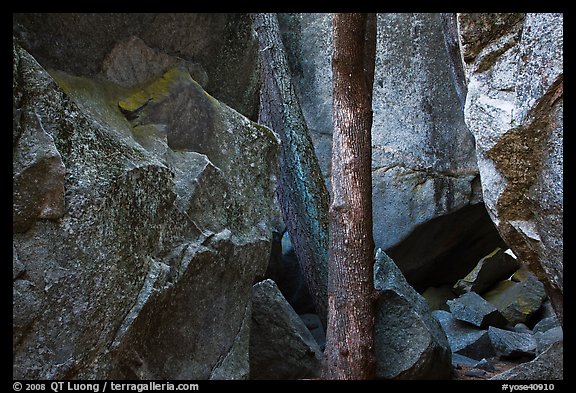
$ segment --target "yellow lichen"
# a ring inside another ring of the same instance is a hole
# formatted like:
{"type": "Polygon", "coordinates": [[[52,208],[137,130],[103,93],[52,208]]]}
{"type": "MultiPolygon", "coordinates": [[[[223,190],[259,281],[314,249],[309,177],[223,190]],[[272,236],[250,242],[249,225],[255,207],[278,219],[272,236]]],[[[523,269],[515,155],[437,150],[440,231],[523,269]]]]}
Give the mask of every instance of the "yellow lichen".
{"type": "Polygon", "coordinates": [[[150,101],[158,102],[169,96],[172,87],[177,84],[183,82],[192,82],[190,74],[177,68],[172,68],[165,73],[160,79],[152,82],[143,88],[136,91],[119,101],[118,106],[123,110],[129,112],[134,112],[150,101]]]}

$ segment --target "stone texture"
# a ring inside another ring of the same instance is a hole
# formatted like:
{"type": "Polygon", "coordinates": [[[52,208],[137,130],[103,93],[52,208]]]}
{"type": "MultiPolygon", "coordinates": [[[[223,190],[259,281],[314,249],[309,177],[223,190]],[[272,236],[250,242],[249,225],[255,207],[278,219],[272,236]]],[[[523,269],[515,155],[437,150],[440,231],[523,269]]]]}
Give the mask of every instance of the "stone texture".
{"type": "Polygon", "coordinates": [[[453,353],[452,356],[452,364],[454,367],[458,367],[464,365],[464,366],[473,367],[478,363],[478,360],[470,358],[466,356],[455,353],[453,353]]]}
{"type": "Polygon", "coordinates": [[[447,304],[447,300],[455,299],[456,295],[453,292],[450,286],[442,286],[440,287],[430,287],[425,290],[422,294],[426,301],[431,311],[441,309],[449,312],[449,308],[447,304]]]}
{"type": "Polygon", "coordinates": [[[544,352],[531,361],[519,365],[502,373],[496,375],[491,378],[493,380],[553,380],[564,380],[563,369],[563,342],[558,342],[551,346],[544,352]]]}
{"type": "Polygon", "coordinates": [[[268,279],[254,285],[253,292],[253,301],[252,324],[250,339],[250,379],[291,379],[314,378],[319,376],[322,357],[322,353],[315,340],[304,323],[282,295],[275,283],[268,279]]]}
{"type": "Polygon", "coordinates": [[[543,284],[536,279],[534,275],[530,275],[524,282],[514,282],[509,280],[505,280],[483,295],[486,300],[499,310],[502,315],[513,325],[520,323],[526,323],[533,314],[539,310],[546,296],[543,284]]]}
{"type": "Polygon", "coordinates": [[[117,42],[113,49],[105,57],[102,64],[102,72],[108,80],[126,87],[135,87],[149,82],[158,78],[168,70],[175,67],[179,67],[186,70],[197,83],[204,87],[207,85],[208,79],[206,72],[201,65],[173,56],[168,55],[153,49],[148,46],[139,38],[135,36],[130,36],[123,40],[117,42]]]}
{"type": "Polygon", "coordinates": [[[474,365],[475,368],[480,369],[491,372],[496,371],[496,369],[491,361],[485,358],[482,359],[474,365]]]}
{"type": "Polygon", "coordinates": [[[491,253],[480,260],[474,269],[463,278],[458,281],[454,286],[454,290],[458,293],[463,293],[472,291],[481,294],[498,282],[507,279],[517,270],[522,266],[521,262],[509,255],[502,248],[498,248],[491,253]]]}
{"type": "Polygon", "coordinates": [[[553,344],[557,342],[563,342],[563,330],[561,326],[557,326],[543,332],[535,332],[533,335],[536,342],[536,353],[539,354],[543,352],[553,344]]]}
{"type": "Polygon", "coordinates": [[[541,320],[535,325],[532,331],[535,339],[537,343],[537,347],[536,352],[539,354],[546,350],[552,344],[559,341],[563,341],[563,329],[555,315],[541,320]]]}
{"type": "Polygon", "coordinates": [[[481,328],[486,328],[489,326],[504,327],[508,322],[497,309],[475,292],[468,292],[453,300],[449,300],[447,303],[454,318],[471,324],[481,328]]]}
{"type": "Polygon", "coordinates": [[[451,350],[454,354],[459,354],[477,360],[494,356],[495,352],[486,330],[481,330],[463,322],[459,321],[455,318],[449,312],[441,310],[437,310],[432,312],[433,317],[439,321],[448,339],[451,350]]]}
{"type": "MultiPolygon", "coordinates": [[[[112,75],[113,79],[124,78],[123,71],[113,66],[113,73],[105,71],[114,65],[107,58],[112,51],[120,49],[129,37],[138,37],[149,47],[172,57],[181,59],[190,64],[200,65],[200,74],[204,70],[207,76],[206,91],[252,120],[256,120],[258,108],[259,74],[257,44],[249,16],[245,14],[219,13],[17,13],[13,15],[13,32],[24,48],[34,55],[43,66],[57,69],[80,76],[92,77],[104,71],[104,75],[112,75]]],[[[160,61],[154,65],[138,63],[137,68],[157,69],[165,65],[165,55],[149,57],[143,50],[140,54],[142,60],[160,61]]],[[[135,54],[138,49],[133,47],[128,50],[135,54]]],[[[202,85],[203,80],[196,80],[202,85]]]]}
{"type": "Polygon", "coordinates": [[[523,22],[524,18],[524,14],[518,13],[467,13],[458,15],[458,21],[460,30],[467,32],[461,36],[461,40],[462,54],[465,61],[469,63],[475,59],[483,49],[491,44],[493,40],[505,34],[516,27],[516,25],[523,22]]]}
{"type": "Polygon", "coordinates": [[[406,281],[398,267],[380,248],[376,254],[376,259],[374,269],[374,277],[375,287],[379,294],[376,311],[375,328],[375,347],[377,362],[377,377],[389,379],[446,379],[450,376],[451,364],[451,354],[446,336],[439,323],[433,318],[424,298],[415,291],[406,281]]]}
{"type": "MultiPolygon", "coordinates": [[[[248,346],[251,291],[255,277],[263,274],[270,254],[272,203],[278,142],[272,131],[252,123],[229,107],[204,94],[187,73],[163,91],[162,100],[151,100],[142,107],[141,115],[164,103],[188,105],[210,105],[212,117],[204,128],[211,130],[210,142],[201,148],[176,151],[168,147],[168,137],[179,121],[159,123],[131,123],[119,110],[118,103],[135,91],[104,81],[70,75],[52,70],[50,75],[24,50],[14,44],[14,85],[19,117],[13,134],[15,169],[33,141],[42,141],[37,151],[58,153],[65,168],[62,217],[56,218],[36,217],[13,235],[13,258],[18,261],[13,288],[13,379],[246,379],[249,373],[248,346]],[[226,150],[237,154],[216,154],[226,150]]],[[[71,40],[70,47],[62,48],[55,55],[81,50],[81,40],[71,40]]],[[[54,16],[47,16],[45,29],[55,24],[54,16]]],[[[89,45],[81,51],[92,61],[89,45]]],[[[71,24],[71,31],[87,26],[71,24]]],[[[60,22],[77,21],[72,15],[60,22]]],[[[73,63],[72,55],[60,61],[73,63]]],[[[55,35],[54,42],[61,42],[62,36],[55,35]]],[[[92,28],[106,29],[106,24],[92,28]]]]}
{"type": "MultiPolygon", "coordinates": [[[[454,281],[469,272],[481,257],[493,250],[498,244],[498,235],[491,238],[494,229],[491,223],[486,229],[477,222],[485,212],[468,219],[468,228],[475,228],[476,240],[465,244],[470,238],[470,233],[460,229],[442,231],[439,227],[434,242],[421,242],[418,247],[406,246],[413,254],[407,255],[403,252],[392,253],[391,247],[397,245],[419,226],[480,201],[480,189],[473,137],[465,125],[457,92],[451,76],[450,61],[445,45],[440,14],[406,14],[382,13],[378,16],[376,67],[373,97],[372,161],[374,234],[376,248],[381,248],[391,255],[413,286],[425,290],[410,275],[432,276],[440,264],[452,262],[464,270],[454,281]],[[433,263],[435,259],[459,246],[468,251],[433,263]],[[485,243],[481,241],[486,236],[490,237],[485,243]]],[[[284,44],[287,51],[295,89],[314,142],[317,155],[327,182],[330,172],[332,122],[331,69],[331,14],[302,14],[292,13],[278,15],[284,44]]],[[[466,218],[453,217],[449,225],[465,222],[466,218]]],[[[437,282],[429,282],[427,286],[444,284],[441,277],[436,277],[437,282]]],[[[450,265],[442,271],[453,271],[450,265]]]]}
{"type": "Polygon", "coordinates": [[[461,42],[477,42],[479,46],[467,60],[468,94],[464,112],[467,125],[475,137],[477,158],[482,184],[483,198],[489,213],[502,237],[518,257],[545,285],[557,313],[562,321],[563,287],[563,14],[536,13],[503,17],[499,14],[486,14],[483,19],[475,20],[474,15],[460,14],[461,42]]]}
{"type": "Polygon", "coordinates": [[[552,317],[545,318],[541,320],[535,324],[532,330],[535,333],[541,332],[545,332],[550,329],[561,326],[560,325],[558,319],[554,316],[550,316],[552,317]]]}
{"type": "Polygon", "coordinates": [[[521,333],[492,327],[488,327],[488,334],[495,350],[498,356],[506,358],[517,358],[525,356],[532,357],[535,355],[536,346],[536,342],[531,333],[521,333]]]}
{"type": "MultiPolygon", "coordinates": [[[[28,104],[26,94],[33,75],[43,72],[40,67],[30,56],[22,57],[18,48],[13,46],[13,63],[14,69],[13,78],[14,100],[13,155],[13,228],[15,232],[25,232],[38,221],[47,219],[54,220],[61,218],[65,212],[64,187],[66,169],[52,136],[42,121],[42,108],[34,108],[28,104]]],[[[47,76],[43,74],[38,83],[48,83],[47,76]]]]}

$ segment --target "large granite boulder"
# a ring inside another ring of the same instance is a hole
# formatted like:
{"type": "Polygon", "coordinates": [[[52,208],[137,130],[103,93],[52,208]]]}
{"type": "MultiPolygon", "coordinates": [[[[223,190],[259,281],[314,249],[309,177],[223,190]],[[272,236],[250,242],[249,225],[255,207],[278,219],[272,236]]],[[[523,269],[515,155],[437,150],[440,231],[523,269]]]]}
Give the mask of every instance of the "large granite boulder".
{"type": "Polygon", "coordinates": [[[481,14],[459,14],[460,30],[467,70],[468,92],[464,113],[467,125],[475,137],[477,158],[482,184],[483,197],[486,207],[500,234],[515,254],[544,284],[557,314],[562,322],[563,286],[563,14],[535,13],[531,14],[481,14]]]}
{"type": "MultiPolygon", "coordinates": [[[[499,244],[500,239],[482,205],[473,137],[466,126],[449,66],[450,60],[445,46],[441,14],[404,14],[378,13],[377,51],[373,97],[372,158],[374,237],[376,247],[385,250],[396,262],[410,283],[420,291],[431,285],[452,284],[471,270],[482,256],[486,255],[499,244]],[[393,249],[419,227],[439,218],[445,219],[434,223],[404,247],[393,249]]],[[[330,169],[332,122],[331,61],[332,47],[331,14],[279,14],[278,17],[297,95],[310,131],[325,178],[329,181],[330,169]]]]}
{"type": "MultiPolygon", "coordinates": [[[[48,74],[27,51],[13,44],[14,127],[13,132],[14,172],[13,275],[13,377],[17,379],[247,379],[249,372],[248,353],[251,297],[254,278],[263,274],[270,254],[272,205],[278,139],[269,129],[259,126],[204,92],[185,69],[173,68],[137,89],[53,70],[48,74]],[[119,102],[139,102],[138,112],[121,112],[119,102]],[[207,116],[185,116],[188,109],[207,116]]],[[[78,40],[71,39],[73,50],[81,50],[78,40]]],[[[47,16],[46,23],[54,26],[55,17],[47,16]]],[[[82,29],[72,24],[69,29],[82,29]]]]}
{"type": "Polygon", "coordinates": [[[375,347],[377,362],[377,377],[388,379],[448,379],[451,369],[451,352],[446,336],[440,324],[433,317],[425,299],[410,286],[392,259],[379,249],[376,254],[376,260],[374,268],[374,277],[375,287],[379,294],[376,311],[375,328],[375,347]]]}
{"type": "Polygon", "coordinates": [[[302,320],[282,295],[279,289],[272,280],[268,279],[253,285],[252,321],[250,336],[250,379],[291,379],[314,378],[319,377],[322,358],[322,353],[316,341],[302,320]]]}

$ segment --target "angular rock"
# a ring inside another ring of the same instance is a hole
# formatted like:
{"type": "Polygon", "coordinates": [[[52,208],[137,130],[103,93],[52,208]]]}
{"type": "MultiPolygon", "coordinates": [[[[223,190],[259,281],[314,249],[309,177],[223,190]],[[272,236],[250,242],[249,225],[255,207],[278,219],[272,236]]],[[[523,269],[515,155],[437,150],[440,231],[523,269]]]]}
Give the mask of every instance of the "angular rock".
{"type": "Polygon", "coordinates": [[[563,341],[563,330],[561,326],[557,326],[542,332],[540,331],[533,334],[534,338],[536,341],[536,353],[539,354],[543,352],[554,343],[563,341]]]}
{"type": "MultiPolygon", "coordinates": [[[[144,69],[158,69],[166,66],[166,55],[180,58],[199,72],[192,75],[200,75],[205,72],[207,76],[206,91],[252,120],[257,120],[260,76],[258,61],[258,46],[249,15],[239,13],[46,13],[14,13],[13,18],[13,33],[22,44],[44,67],[58,69],[69,73],[86,77],[93,77],[99,74],[103,68],[110,68],[114,72],[104,73],[117,81],[140,80],[141,76],[135,75],[144,69]],[[109,53],[122,42],[117,49],[140,57],[145,63],[109,61],[109,53]],[[149,47],[163,55],[150,56],[145,49],[138,53],[137,48],[125,47],[126,41],[134,36],[139,38],[149,47]],[[128,80],[125,75],[131,72],[135,73],[128,80]]],[[[203,80],[195,80],[202,85],[203,80]]]]}
{"type": "Polygon", "coordinates": [[[485,358],[482,359],[473,366],[475,367],[473,368],[480,369],[491,372],[496,371],[496,369],[491,361],[485,358]]]}
{"type": "Polygon", "coordinates": [[[515,254],[544,284],[557,314],[562,322],[563,286],[563,13],[529,13],[503,18],[497,14],[483,14],[479,20],[476,15],[459,14],[461,43],[480,43],[473,56],[467,56],[468,93],[464,113],[466,123],[475,137],[478,162],[486,207],[500,234],[515,254]],[[500,26],[493,29],[485,26],[500,26]]]}
{"type": "Polygon", "coordinates": [[[543,284],[536,279],[534,275],[530,275],[527,280],[519,283],[507,280],[501,282],[493,289],[485,293],[483,296],[486,300],[499,310],[500,312],[511,324],[524,323],[540,308],[546,296],[543,284]]]}
{"type": "Polygon", "coordinates": [[[510,280],[517,282],[522,282],[526,280],[530,275],[533,275],[526,266],[527,265],[522,265],[510,278],[510,280]]]}
{"type": "Polygon", "coordinates": [[[17,232],[25,232],[37,221],[43,219],[57,219],[62,217],[65,211],[64,192],[64,181],[66,169],[52,137],[46,130],[36,107],[20,111],[20,129],[18,142],[15,146],[13,162],[13,229],[17,232]]]}
{"type": "Polygon", "coordinates": [[[462,366],[462,365],[471,367],[475,366],[478,362],[478,360],[473,359],[463,355],[455,353],[453,353],[452,356],[452,365],[455,367],[462,366]]]}
{"type": "Polygon", "coordinates": [[[322,357],[322,353],[307,327],[282,295],[275,283],[268,279],[254,285],[253,298],[252,327],[250,337],[250,379],[291,379],[314,378],[319,376],[322,357]]]}
{"type": "Polygon", "coordinates": [[[523,363],[502,373],[495,375],[490,379],[494,380],[564,380],[563,369],[563,342],[557,342],[530,362],[523,363]]]}
{"type": "Polygon", "coordinates": [[[542,333],[547,331],[553,328],[561,326],[556,316],[552,316],[541,320],[537,323],[534,326],[532,330],[535,333],[542,333]]]}
{"type": "Polygon", "coordinates": [[[495,350],[498,356],[506,358],[517,358],[525,356],[533,357],[535,355],[536,347],[536,341],[531,333],[521,333],[492,327],[488,327],[488,334],[495,350]]]}
{"type": "Polygon", "coordinates": [[[473,270],[465,277],[457,282],[454,286],[454,290],[458,293],[464,293],[472,291],[480,294],[482,293],[498,282],[508,278],[523,265],[517,260],[510,255],[504,252],[503,248],[497,248],[493,252],[481,259],[473,270]]]}
{"type": "Polygon", "coordinates": [[[478,329],[470,325],[457,320],[449,312],[441,310],[437,310],[432,312],[433,317],[437,319],[440,323],[447,336],[450,347],[453,354],[459,354],[476,360],[477,361],[483,358],[488,358],[494,356],[495,352],[489,337],[487,331],[478,329]]]}
{"type": "Polygon", "coordinates": [[[425,290],[422,294],[426,301],[429,307],[432,311],[440,309],[442,310],[449,311],[449,308],[447,304],[447,300],[455,299],[456,295],[453,292],[450,286],[442,286],[440,287],[430,287],[425,290]]]}
{"type": "MultiPolygon", "coordinates": [[[[272,131],[253,123],[225,105],[208,97],[213,117],[202,127],[213,132],[203,151],[173,151],[166,142],[173,123],[132,125],[118,109],[118,102],[134,91],[116,85],[52,70],[50,76],[26,51],[14,44],[15,85],[21,115],[14,133],[14,151],[24,151],[41,134],[65,167],[63,215],[56,220],[37,220],[23,232],[14,231],[13,242],[15,254],[25,274],[17,274],[13,286],[13,379],[246,379],[249,372],[248,347],[251,295],[253,280],[264,273],[270,252],[272,205],[278,143],[272,131]],[[239,153],[226,156],[211,154],[220,148],[239,153]]],[[[182,103],[192,107],[194,83],[190,78],[188,85],[164,90],[163,102],[182,103]]],[[[71,47],[61,47],[60,51],[81,50],[81,40],[70,40],[71,47]]],[[[49,15],[43,28],[54,27],[55,16],[49,15]]],[[[60,29],[83,27],[59,21],[60,29]]],[[[74,56],[59,60],[73,66],[74,56]]],[[[150,110],[158,103],[150,101],[145,106],[150,110]]],[[[14,154],[15,163],[24,156],[14,154]]],[[[91,60],[92,53],[81,51],[91,60]]],[[[199,129],[194,122],[189,129],[199,129]]]]}
{"type": "MultiPolygon", "coordinates": [[[[408,14],[380,13],[377,20],[378,30],[373,100],[374,116],[372,131],[372,164],[375,248],[382,248],[394,259],[410,283],[419,291],[431,285],[452,284],[471,270],[480,258],[498,246],[499,237],[482,206],[466,208],[481,201],[481,192],[477,177],[474,141],[463,120],[460,101],[448,66],[449,56],[445,47],[441,14],[408,14]],[[434,227],[428,241],[412,242],[404,249],[392,252],[391,248],[399,244],[419,226],[463,209],[462,216],[455,215],[434,227]],[[445,257],[453,251],[454,257],[445,257]]],[[[277,15],[292,74],[293,83],[314,142],[317,155],[327,183],[330,175],[332,122],[331,62],[332,38],[330,14],[312,14],[289,13],[277,15]]]]}
{"type": "Polygon", "coordinates": [[[374,269],[374,279],[375,287],[379,294],[376,311],[375,326],[375,349],[377,361],[377,369],[376,374],[378,378],[393,379],[446,379],[450,375],[451,367],[451,357],[450,348],[445,334],[440,325],[433,317],[423,297],[416,292],[406,281],[404,277],[392,259],[379,249],[376,253],[374,269]]]}
{"type": "Polygon", "coordinates": [[[481,328],[486,328],[489,326],[494,326],[501,327],[505,326],[508,322],[497,309],[481,297],[476,292],[468,292],[453,300],[449,300],[447,303],[454,318],[471,324],[481,328]]]}

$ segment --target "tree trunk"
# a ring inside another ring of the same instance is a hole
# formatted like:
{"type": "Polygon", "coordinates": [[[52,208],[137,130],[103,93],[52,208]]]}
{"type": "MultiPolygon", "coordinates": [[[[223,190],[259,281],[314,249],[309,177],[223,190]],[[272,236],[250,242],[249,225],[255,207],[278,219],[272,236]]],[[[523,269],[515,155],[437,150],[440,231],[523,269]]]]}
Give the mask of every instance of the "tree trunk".
{"type": "Polygon", "coordinates": [[[333,195],[329,213],[330,237],[328,284],[328,325],[323,374],[323,379],[369,379],[374,377],[375,371],[374,338],[374,319],[376,294],[373,280],[374,246],[372,231],[371,137],[372,115],[371,101],[375,58],[375,48],[376,18],[374,14],[334,14],[333,19],[333,53],[332,62],[333,84],[333,113],[334,125],[331,176],[333,195]]]}
{"type": "Polygon", "coordinates": [[[273,129],[281,138],[280,171],[277,194],[284,220],[317,312],[324,327],[326,327],[327,309],[328,209],[329,194],[326,188],[305,120],[294,91],[284,48],[281,39],[276,14],[252,14],[253,24],[258,36],[263,77],[260,99],[259,122],[273,129]]]}

